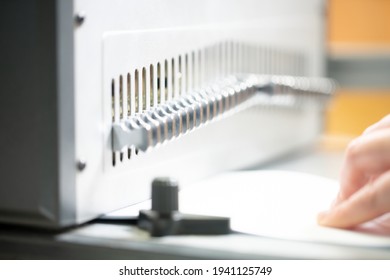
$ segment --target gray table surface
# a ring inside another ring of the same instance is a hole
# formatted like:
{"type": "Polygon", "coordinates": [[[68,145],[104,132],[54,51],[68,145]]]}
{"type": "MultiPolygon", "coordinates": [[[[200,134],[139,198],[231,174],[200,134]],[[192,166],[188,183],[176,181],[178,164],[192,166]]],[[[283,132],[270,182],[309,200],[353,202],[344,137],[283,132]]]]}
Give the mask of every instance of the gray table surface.
{"type": "MultiPolygon", "coordinates": [[[[105,224],[92,222],[79,227],[56,233],[4,226],[0,228],[0,258],[5,259],[390,259],[390,248],[359,247],[292,241],[236,233],[220,236],[171,236],[160,238],[153,238],[133,225],[121,224],[105,224]]],[[[254,167],[251,169],[272,169],[298,171],[305,172],[337,179],[343,156],[342,151],[325,150],[317,147],[307,151],[302,151],[291,154],[268,164],[254,167]]]]}

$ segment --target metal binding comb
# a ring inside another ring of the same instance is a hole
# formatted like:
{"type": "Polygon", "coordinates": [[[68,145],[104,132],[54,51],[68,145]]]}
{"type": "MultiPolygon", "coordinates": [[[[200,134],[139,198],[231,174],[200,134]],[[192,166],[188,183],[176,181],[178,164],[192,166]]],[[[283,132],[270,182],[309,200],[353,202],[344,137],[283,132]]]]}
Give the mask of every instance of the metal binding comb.
{"type": "Polygon", "coordinates": [[[311,78],[284,76],[269,76],[249,75],[247,76],[233,76],[211,86],[198,91],[192,92],[131,117],[119,121],[113,124],[113,151],[120,151],[127,147],[134,147],[144,151],[185,134],[218,118],[241,111],[246,108],[260,105],[275,106],[289,106],[293,103],[299,105],[299,97],[312,97],[328,99],[335,88],[334,81],[323,78],[311,78]]]}

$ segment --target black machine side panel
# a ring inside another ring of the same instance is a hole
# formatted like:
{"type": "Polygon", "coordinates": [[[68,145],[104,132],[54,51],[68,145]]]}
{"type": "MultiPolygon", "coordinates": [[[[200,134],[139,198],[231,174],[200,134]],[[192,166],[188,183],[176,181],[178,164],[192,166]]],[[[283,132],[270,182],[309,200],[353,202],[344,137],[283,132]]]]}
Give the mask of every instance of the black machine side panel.
{"type": "Polygon", "coordinates": [[[56,1],[48,0],[1,0],[0,5],[0,70],[1,74],[0,91],[1,95],[0,114],[0,222],[14,222],[26,224],[32,224],[46,223],[53,220],[58,215],[57,211],[58,159],[57,75],[56,58],[56,1]]]}

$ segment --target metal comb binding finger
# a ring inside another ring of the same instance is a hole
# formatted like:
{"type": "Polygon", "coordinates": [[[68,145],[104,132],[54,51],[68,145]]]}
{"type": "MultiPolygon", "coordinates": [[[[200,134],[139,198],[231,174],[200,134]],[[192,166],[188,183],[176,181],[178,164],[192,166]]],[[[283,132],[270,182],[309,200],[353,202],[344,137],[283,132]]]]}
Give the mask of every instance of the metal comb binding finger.
{"type": "Polygon", "coordinates": [[[213,85],[187,94],[177,99],[169,101],[156,107],[115,123],[112,129],[112,145],[113,151],[120,151],[127,147],[135,147],[143,152],[187,133],[218,118],[258,105],[283,107],[288,106],[299,106],[301,100],[309,98],[316,98],[327,100],[336,87],[334,81],[323,78],[311,78],[284,76],[271,76],[248,75],[244,76],[232,76],[213,85]]]}

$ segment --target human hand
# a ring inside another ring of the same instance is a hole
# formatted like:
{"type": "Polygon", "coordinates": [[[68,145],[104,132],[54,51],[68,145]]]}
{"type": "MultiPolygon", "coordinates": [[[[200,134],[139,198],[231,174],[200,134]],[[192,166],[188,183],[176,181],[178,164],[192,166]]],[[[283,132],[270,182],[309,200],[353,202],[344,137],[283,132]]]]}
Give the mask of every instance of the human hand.
{"type": "MultiPolygon", "coordinates": [[[[366,129],[362,135],[351,142],[347,149],[344,163],[341,171],[340,184],[340,191],[335,201],[329,210],[318,215],[318,223],[321,225],[342,228],[353,228],[366,222],[371,221],[390,212],[390,114],[380,121],[366,129]]],[[[387,232],[390,233],[390,219],[387,219],[387,225],[382,218],[380,226],[387,228],[387,232]]]]}

